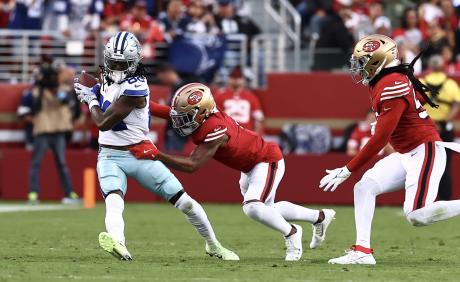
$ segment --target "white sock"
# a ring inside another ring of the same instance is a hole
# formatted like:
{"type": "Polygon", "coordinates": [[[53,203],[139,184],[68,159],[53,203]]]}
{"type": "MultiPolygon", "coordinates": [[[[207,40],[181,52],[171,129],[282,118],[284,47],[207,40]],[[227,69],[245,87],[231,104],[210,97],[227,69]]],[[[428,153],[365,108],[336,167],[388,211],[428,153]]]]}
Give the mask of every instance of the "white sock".
{"type": "Polygon", "coordinates": [[[243,205],[243,210],[246,215],[252,219],[261,223],[271,228],[280,232],[285,236],[289,235],[292,229],[292,227],[275,208],[274,206],[268,206],[261,202],[251,202],[243,205]]]}
{"type": "Polygon", "coordinates": [[[177,201],[174,206],[184,213],[187,219],[195,228],[200,235],[204,238],[208,245],[213,246],[218,242],[212,227],[202,206],[196,201],[190,197],[187,193],[184,193],[177,201]]]}
{"type": "Polygon", "coordinates": [[[460,215],[460,200],[454,200],[452,201],[440,201],[434,202],[420,209],[411,212],[407,214],[407,218],[413,225],[418,226],[423,226],[431,224],[435,222],[444,220],[460,215]]]}
{"type": "Polygon", "coordinates": [[[288,221],[294,220],[295,221],[306,221],[312,224],[316,223],[318,221],[320,210],[314,210],[285,201],[275,202],[275,207],[277,211],[281,214],[284,219],[288,221]]]}
{"type": "Polygon", "coordinates": [[[107,232],[113,236],[114,236],[117,241],[125,245],[124,226],[124,221],[122,216],[124,209],[124,202],[123,198],[119,195],[115,193],[111,193],[105,198],[106,208],[106,212],[105,223],[107,232]]]}
{"type": "Polygon", "coordinates": [[[356,241],[356,245],[362,246],[366,248],[370,248],[371,227],[374,213],[375,209],[375,205],[376,197],[380,192],[378,184],[374,181],[368,178],[363,178],[355,185],[354,190],[354,210],[355,216],[356,234],[357,236],[356,241]]]}

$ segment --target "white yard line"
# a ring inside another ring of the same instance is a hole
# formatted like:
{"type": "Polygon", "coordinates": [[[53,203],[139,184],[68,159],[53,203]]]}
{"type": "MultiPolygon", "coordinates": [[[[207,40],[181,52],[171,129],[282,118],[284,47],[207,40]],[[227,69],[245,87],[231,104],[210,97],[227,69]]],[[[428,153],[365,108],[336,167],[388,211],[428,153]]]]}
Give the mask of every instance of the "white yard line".
{"type": "Polygon", "coordinates": [[[80,205],[74,205],[52,204],[41,204],[37,205],[21,204],[0,204],[0,213],[19,212],[43,211],[62,210],[69,210],[80,209],[83,207],[80,205]]]}

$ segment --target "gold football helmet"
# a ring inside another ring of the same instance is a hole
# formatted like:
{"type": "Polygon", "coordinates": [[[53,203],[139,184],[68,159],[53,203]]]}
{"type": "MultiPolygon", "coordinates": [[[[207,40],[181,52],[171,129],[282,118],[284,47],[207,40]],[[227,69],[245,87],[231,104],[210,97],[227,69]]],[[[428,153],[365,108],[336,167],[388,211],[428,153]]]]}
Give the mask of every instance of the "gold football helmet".
{"type": "Polygon", "coordinates": [[[171,103],[171,107],[170,116],[172,120],[173,127],[180,136],[186,136],[192,134],[206,119],[211,114],[216,111],[216,104],[209,88],[203,84],[199,83],[191,83],[182,87],[176,91],[171,103]]]}
{"type": "Polygon", "coordinates": [[[398,60],[398,50],[396,42],[387,36],[378,34],[373,34],[363,38],[355,45],[353,53],[350,60],[350,69],[352,77],[355,83],[361,82],[366,85],[384,68],[398,60]]]}

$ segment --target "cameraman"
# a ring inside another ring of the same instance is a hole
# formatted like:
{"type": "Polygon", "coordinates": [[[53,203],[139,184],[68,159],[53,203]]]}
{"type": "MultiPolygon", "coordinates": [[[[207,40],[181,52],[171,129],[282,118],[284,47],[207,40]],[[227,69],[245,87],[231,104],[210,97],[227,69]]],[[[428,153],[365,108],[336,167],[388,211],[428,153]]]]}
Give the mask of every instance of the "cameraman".
{"type": "Polygon", "coordinates": [[[61,203],[79,203],[78,195],[74,192],[65,159],[66,139],[66,133],[71,132],[73,128],[73,116],[71,106],[73,99],[73,88],[68,84],[69,69],[65,67],[58,69],[48,64],[44,64],[38,74],[36,82],[31,90],[32,98],[31,112],[33,119],[33,136],[34,134],[32,162],[30,169],[30,187],[28,197],[29,202],[33,204],[39,202],[38,194],[39,192],[39,174],[42,160],[47,150],[51,149],[54,155],[55,160],[64,192],[64,197],[61,203]]]}

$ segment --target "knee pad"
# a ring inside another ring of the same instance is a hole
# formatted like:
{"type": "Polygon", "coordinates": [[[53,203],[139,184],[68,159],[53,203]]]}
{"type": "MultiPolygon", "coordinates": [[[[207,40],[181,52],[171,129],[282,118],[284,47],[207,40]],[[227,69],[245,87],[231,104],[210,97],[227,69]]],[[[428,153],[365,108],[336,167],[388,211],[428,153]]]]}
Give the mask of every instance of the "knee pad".
{"type": "Polygon", "coordinates": [[[243,205],[243,210],[245,214],[249,217],[253,219],[257,219],[260,217],[259,215],[261,208],[265,205],[261,202],[257,201],[258,202],[250,202],[243,205]]]}
{"type": "Polygon", "coordinates": [[[431,224],[429,217],[427,217],[422,209],[418,209],[420,210],[415,210],[406,214],[406,218],[410,224],[416,227],[420,227],[429,225],[430,224],[431,224]]]}
{"type": "Polygon", "coordinates": [[[181,211],[186,214],[190,213],[196,203],[197,202],[186,193],[184,192],[174,205],[175,207],[181,211]]]}
{"type": "Polygon", "coordinates": [[[380,187],[378,183],[374,180],[370,178],[362,178],[360,181],[355,184],[354,189],[354,193],[370,193],[374,195],[379,195],[380,193],[380,187]]]}

